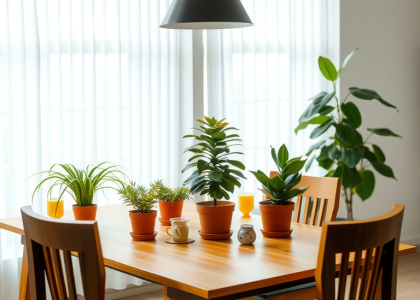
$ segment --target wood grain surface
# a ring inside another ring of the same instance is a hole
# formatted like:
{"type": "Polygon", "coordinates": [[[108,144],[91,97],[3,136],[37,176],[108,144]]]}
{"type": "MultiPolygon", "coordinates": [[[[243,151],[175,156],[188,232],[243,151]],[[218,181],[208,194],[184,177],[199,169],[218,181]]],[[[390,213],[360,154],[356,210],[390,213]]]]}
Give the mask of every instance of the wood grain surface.
{"type": "MultiPolygon", "coordinates": [[[[131,227],[128,215],[129,208],[122,205],[103,206],[98,207],[97,218],[105,265],[129,274],[205,298],[210,299],[308,278],[314,276],[321,234],[321,227],[292,223],[293,233],[291,237],[286,239],[263,238],[260,231],[262,225],[260,216],[253,215],[249,218],[242,218],[240,212],[236,211],[233,216],[232,227],[234,234],[231,239],[222,241],[211,241],[201,239],[198,233],[199,223],[195,205],[191,203],[184,203],[183,216],[191,217],[190,226],[190,237],[197,240],[191,244],[172,245],[164,242],[168,237],[165,231],[166,226],[162,226],[156,219],[156,229],[158,233],[155,241],[134,242],[130,235],[131,227]],[[236,234],[241,224],[253,224],[257,233],[256,242],[251,246],[241,245],[236,238],[236,234]]],[[[24,235],[22,221],[19,217],[0,220],[0,228],[24,235]]],[[[407,245],[400,245],[399,255],[403,256],[416,253],[416,247],[407,245]]],[[[73,212],[65,212],[63,219],[73,220],[73,212]]]]}

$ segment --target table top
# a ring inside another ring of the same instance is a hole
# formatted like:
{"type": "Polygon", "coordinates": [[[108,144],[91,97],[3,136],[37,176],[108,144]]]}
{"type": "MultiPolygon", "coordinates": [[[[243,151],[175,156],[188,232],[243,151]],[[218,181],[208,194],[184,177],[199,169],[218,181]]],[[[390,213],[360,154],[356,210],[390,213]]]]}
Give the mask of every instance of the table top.
{"type": "MultiPolygon", "coordinates": [[[[97,218],[105,265],[135,276],[197,295],[204,298],[214,298],[257,289],[307,278],[314,276],[315,272],[321,232],[321,227],[292,223],[293,232],[290,238],[282,239],[267,238],[263,237],[260,231],[262,227],[261,217],[255,214],[247,218],[241,217],[241,212],[235,211],[232,222],[233,235],[230,240],[212,241],[201,239],[198,233],[200,227],[195,205],[191,203],[184,203],[183,216],[190,217],[190,237],[196,240],[190,244],[169,244],[164,241],[169,238],[165,231],[168,226],[161,226],[157,219],[155,231],[159,231],[155,241],[133,241],[130,235],[131,225],[128,214],[129,208],[122,205],[100,206],[97,212],[97,218]],[[253,224],[258,237],[253,245],[242,245],[237,241],[236,234],[241,224],[253,224]]],[[[0,220],[0,228],[24,235],[21,217],[0,220]]],[[[416,253],[416,247],[400,244],[400,257],[416,253]]],[[[63,219],[74,220],[73,212],[65,212],[63,219]]]]}

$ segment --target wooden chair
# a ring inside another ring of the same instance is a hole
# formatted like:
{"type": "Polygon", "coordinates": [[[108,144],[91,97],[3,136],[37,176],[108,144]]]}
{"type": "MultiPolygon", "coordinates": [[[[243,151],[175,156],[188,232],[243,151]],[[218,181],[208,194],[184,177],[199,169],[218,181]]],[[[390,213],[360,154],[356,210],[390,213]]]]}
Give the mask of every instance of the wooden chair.
{"type": "Polygon", "coordinates": [[[356,299],[367,300],[379,299],[386,300],[396,300],[396,292],[398,257],[398,250],[404,210],[404,204],[395,204],[392,211],[382,216],[362,221],[329,223],[325,222],[323,226],[315,278],[318,300],[345,299],[347,278],[349,267],[351,270],[350,287],[347,289],[348,299],[352,300],[356,299]],[[341,264],[338,279],[338,289],[337,294],[335,289],[336,267],[336,254],[341,254],[341,264]],[[377,289],[378,283],[381,288],[377,289]],[[348,263],[350,258],[352,262],[348,263]]]}
{"type": "Polygon", "coordinates": [[[65,221],[46,218],[34,213],[31,206],[21,207],[25,236],[25,244],[27,251],[29,274],[30,300],[46,300],[45,274],[48,282],[53,300],[77,300],[75,281],[71,256],[71,252],[77,252],[79,259],[85,300],[102,300],[105,296],[105,269],[97,223],[93,221],[65,221]],[[65,269],[65,278],[62,270],[65,269]],[[63,257],[64,267],[61,260],[63,257]]]}
{"type": "MultiPolygon", "coordinates": [[[[311,187],[302,195],[297,197],[295,205],[295,209],[294,222],[299,223],[320,226],[325,222],[335,221],[338,212],[340,195],[341,180],[338,178],[301,176],[301,182],[295,187],[311,187]],[[303,211],[303,216],[301,219],[302,209],[303,211]]],[[[247,298],[242,300],[253,299],[284,300],[304,299],[309,300],[316,298],[316,294],[315,283],[310,284],[306,284],[262,295],[252,298],[247,298]]],[[[274,171],[270,171],[270,179],[280,173],[274,171]]],[[[263,201],[269,198],[264,194],[263,201]]]]}
{"type": "MultiPolygon", "coordinates": [[[[296,185],[296,188],[309,186],[310,188],[306,190],[304,194],[300,196],[298,196],[295,205],[295,209],[294,222],[299,223],[320,226],[325,222],[335,221],[339,206],[341,180],[338,178],[303,176],[302,175],[300,183],[296,185]],[[303,209],[303,216],[301,219],[302,207],[303,209]]],[[[271,170],[270,175],[271,179],[279,173],[271,170]]],[[[269,198],[265,195],[263,195],[263,201],[269,198]]]]}

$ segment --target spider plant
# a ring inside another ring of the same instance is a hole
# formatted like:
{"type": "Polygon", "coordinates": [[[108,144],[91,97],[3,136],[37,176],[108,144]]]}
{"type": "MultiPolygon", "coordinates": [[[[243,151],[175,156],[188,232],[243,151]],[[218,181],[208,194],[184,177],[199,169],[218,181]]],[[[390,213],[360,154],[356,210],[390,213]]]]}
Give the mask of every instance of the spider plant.
{"type": "Polygon", "coordinates": [[[117,190],[119,195],[123,202],[127,206],[132,206],[136,212],[141,213],[146,213],[151,212],[152,209],[157,202],[157,194],[155,190],[151,188],[152,189],[147,189],[143,186],[136,185],[136,183],[130,181],[130,184],[125,184],[117,190]]]}
{"type": "Polygon", "coordinates": [[[57,208],[59,202],[65,193],[69,194],[75,201],[77,206],[89,206],[93,205],[93,199],[96,192],[102,190],[109,188],[116,189],[114,186],[105,186],[105,184],[110,183],[117,185],[117,186],[124,183],[117,175],[121,175],[126,178],[125,173],[120,170],[116,165],[104,162],[94,166],[88,165],[85,170],[81,169],[77,169],[73,164],[54,164],[49,171],[43,171],[34,175],[47,173],[47,177],[38,184],[35,189],[32,196],[32,202],[35,195],[46,181],[52,180],[53,182],[49,188],[47,194],[47,198],[50,198],[54,187],[59,187],[59,198],[57,202],[57,208]]]}

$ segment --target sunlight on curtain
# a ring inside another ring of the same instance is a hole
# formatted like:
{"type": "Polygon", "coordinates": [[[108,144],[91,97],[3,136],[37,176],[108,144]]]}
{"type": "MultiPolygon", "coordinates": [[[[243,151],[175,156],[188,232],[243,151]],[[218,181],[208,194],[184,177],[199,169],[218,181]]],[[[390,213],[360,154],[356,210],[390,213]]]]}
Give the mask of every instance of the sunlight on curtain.
{"type": "MultiPolygon", "coordinates": [[[[338,61],[339,49],[339,9],[337,1],[323,0],[242,0],[244,6],[255,26],[247,28],[223,31],[219,30],[207,31],[205,40],[206,48],[208,103],[209,116],[226,117],[231,125],[240,129],[239,133],[245,146],[241,148],[246,155],[240,157],[248,170],[260,170],[267,172],[276,169],[270,154],[270,145],[278,149],[285,142],[292,156],[303,155],[313,142],[301,131],[297,137],[294,133],[294,129],[298,124],[298,119],[308,104],[308,99],[326,88],[326,83],[318,69],[318,55],[329,56],[333,62],[338,61]]],[[[257,190],[258,184],[252,174],[247,173],[248,180],[244,181],[240,191],[254,192],[256,204],[263,195],[257,190]]]]}
{"type": "MultiPolygon", "coordinates": [[[[124,166],[132,179],[141,184],[148,185],[152,180],[161,179],[173,187],[182,183],[180,172],[187,159],[180,154],[186,146],[180,137],[192,127],[192,76],[191,31],[172,31],[158,28],[169,6],[170,0],[37,0],[26,0],[22,1],[0,0],[0,218],[20,215],[20,206],[31,204],[31,193],[41,176],[36,176],[28,180],[29,176],[43,170],[48,170],[53,163],[72,163],[81,168],[107,160],[124,166]]],[[[0,299],[17,299],[19,273],[18,258],[21,254],[20,237],[1,231],[0,238],[0,299]]],[[[141,280],[135,279],[107,270],[107,288],[125,288],[128,283],[141,284],[141,280]]],[[[105,197],[100,196],[94,201],[100,205],[119,203],[116,195],[108,192],[105,197]]],[[[35,198],[34,205],[37,212],[44,212],[45,190],[43,195],[35,198]]],[[[71,199],[65,198],[65,209],[71,209],[71,199]]]]}

